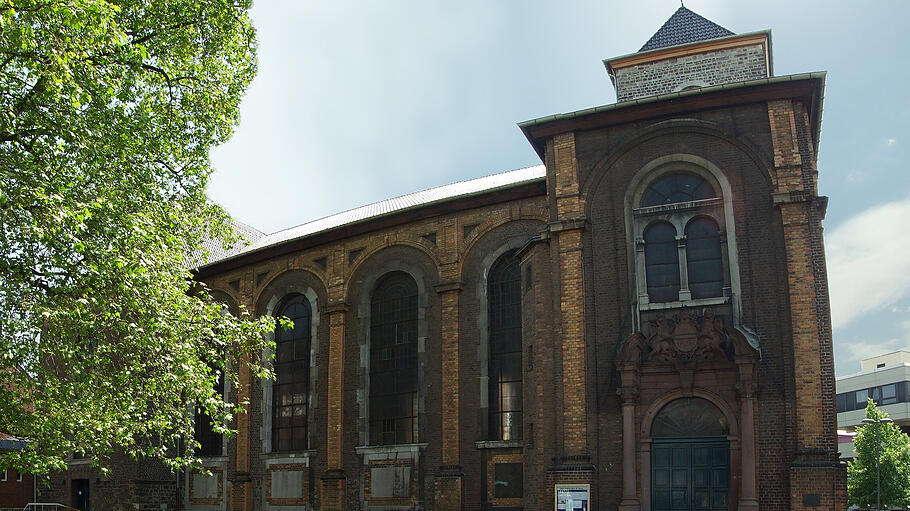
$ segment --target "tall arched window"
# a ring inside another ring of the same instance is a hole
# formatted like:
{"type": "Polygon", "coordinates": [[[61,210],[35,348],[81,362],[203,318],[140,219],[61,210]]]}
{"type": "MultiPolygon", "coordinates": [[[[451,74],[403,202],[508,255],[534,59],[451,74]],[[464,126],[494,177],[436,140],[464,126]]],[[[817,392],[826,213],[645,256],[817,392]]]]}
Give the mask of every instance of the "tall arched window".
{"type": "Polygon", "coordinates": [[[384,277],[378,284],[372,296],[370,322],[370,375],[369,426],[371,445],[383,445],[413,443],[418,442],[418,289],[413,277],[403,272],[393,272],[384,277]]]}
{"type": "Polygon", "coordinates": [[[279,324],[276,328],[276,352],[274,368],[276,378],[272,388],[273,394],[272,447],[275,452],[302,450],[307,449],[307,423],[308,415],[307,402],[309,377],[311,339],[311,308],[308,300],[302,295],[292,295],[277,309],[277,315],[286,317],[294,323],[292,328],[284,329],[279,324]]]}
{"type": "Polygon", "coordinates": [[[720,242],[720,233],[716,222],[708,218],[700,217],[691,221],[686,228],[686,253],[688,280],[692,298],[702,298],[722,296],[724,283],[723,266],[720,242]]]}
{"type": "Polygon", "coordinates": [[[490,270],[488,280],[489,326],[489,429],[491,438],[495,440],[514,440],[522,438],[522,353],[520,275],[519,261],[514,252],[510,252],[499,259],[490,270]]]}
{"type": "Polygon", "coordinates": [[[658,222],[647,228],[644,233],[646,274],[648,296],[651,302],[668,302],[677,300],[680,288],[680,275],[679,260],[675,228],[669,222],[658,222]]]}

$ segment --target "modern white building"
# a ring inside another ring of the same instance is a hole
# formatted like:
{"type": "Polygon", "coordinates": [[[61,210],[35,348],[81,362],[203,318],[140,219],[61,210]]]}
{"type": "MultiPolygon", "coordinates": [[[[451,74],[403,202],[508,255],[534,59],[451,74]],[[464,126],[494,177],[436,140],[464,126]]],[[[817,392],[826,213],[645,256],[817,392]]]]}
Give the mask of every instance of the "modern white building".
{"type": "Polygon", "coordinates": [[[904,432],[910,433],[910,351],[901,350],[866,359],[861,361],[861,372],[837,378],[836,383],[837,418],[839,438],[839,448],[843,458],[855,457],[852,440],[852,435],[864,417],[868,398],[872,398],[878,407],[887,413],[904,432]]]}

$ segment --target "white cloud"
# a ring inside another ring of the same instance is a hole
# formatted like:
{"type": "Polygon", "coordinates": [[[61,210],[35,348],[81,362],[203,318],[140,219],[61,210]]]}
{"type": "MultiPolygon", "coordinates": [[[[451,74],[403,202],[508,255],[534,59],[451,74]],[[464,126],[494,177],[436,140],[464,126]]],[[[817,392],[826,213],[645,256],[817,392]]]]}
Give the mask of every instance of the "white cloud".
{"type": "Polygon", "coordinates": [[[856,170],[851,170],[845,178],[845,182],[849,184],[860,182],[865,180],[866,173],[862,171],[856,170]]]}
{"type": "Polygon", "coordinates": [[[887,141],[887,145],[890,147],[895,146],[897,142],[896,138],[889,138],[887,141]]]}
{"type": "MultiPolygon", "coordinates": [[[[843,345],[848,351],[849,356],[857,361],[900,350],[905,350],[909,347],[907,339],[892,338],[887,340],[878,342],[870,341],[858,341],[843,345]]],[[[856,370],[860,369],[857,363],[856,370]]]]}
{"type": "Polygon", "coordinates": [[[833,325],[835,329],[846,325],[869,311],[891,308],[901,299],[910,295],[910,236],[904,235],[907,220],[910,216],[910,198],[904,200],[886,203],[866,210],[835,228],[826,237],[826,247],[833,325]]]}

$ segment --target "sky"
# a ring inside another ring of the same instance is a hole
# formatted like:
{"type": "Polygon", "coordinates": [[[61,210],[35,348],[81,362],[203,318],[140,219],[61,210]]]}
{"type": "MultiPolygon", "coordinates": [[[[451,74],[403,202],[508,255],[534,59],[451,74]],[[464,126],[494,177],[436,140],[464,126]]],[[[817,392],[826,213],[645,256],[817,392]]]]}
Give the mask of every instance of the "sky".
{"type": "MultiPolygon", "coordinates": [[[[232,139],[212,152],[214,171],[208,194],[238,219],[268,234],[352,208],[423,189],[542,163],[515,123],[615,102],[615,94],[601,60],[637,51],[679,6],[678,0],[559,0],[462,0],[455,2],[405,0],[256,0],[251,15],[259,37],[259,71],[241,106],[241,121],[232,139]]],[[[910,347],[910,236],[900,233],[910,211],[910,31],[903,29],[910,16],[910,1],[763,0],[759,2],[690,0],[684,6],[738,34],[771,28],[775,76],[815,71],[828,71],[818,164],[820,194],[831,197],[824,224],[833,321],[837,376],[859,372],[859,359],[910,347]]]]}

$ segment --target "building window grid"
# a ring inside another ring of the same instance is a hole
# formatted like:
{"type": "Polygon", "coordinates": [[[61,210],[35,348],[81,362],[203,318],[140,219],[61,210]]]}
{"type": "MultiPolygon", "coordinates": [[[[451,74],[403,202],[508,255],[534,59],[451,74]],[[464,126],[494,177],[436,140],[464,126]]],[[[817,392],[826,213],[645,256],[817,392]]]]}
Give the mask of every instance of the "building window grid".
{"type": "Polygon", "coordinates": [[[500,258],[490,271],[488,280],[489,320],[489,373],[491,381],[489,388],[489,425],[490,437],[495,440],[520,440],[522,435],[522,359],[520,273],[519,261],[514,251],[500,258]]]}
{"type": "Polygon", "coordinates": [[[696,299],[723,297],[728,293],[726,263],[723,253],[725,249],[725,237],[719,219],[720,212],[713,212],[722,202],[706,179],[691,174],[675,173],[657,179],[646,190],[634,214],[643,228],[638,239],[636,253],[640,260],[639,268],[644,277],[639,293],[640,304],[663,303],[696,299]]]}
{"type": "Polygon", "coordinates": [[[273,394],[272,411],[272,445],[275,452],[304,450],[308,448],[307,433],[310,353],[311,343],[311,308],[307,299],[302,295],[293,295],[279,309],[277,315],[286,317],[293,322],[293,327],[286,329],[276,325],[276,353],[274,365],[275,379],[272,389],[273,394]]]}
{"type": "Polygon", "coordinates": [[[910,382],[904,381],[874,387],[841,393],[836,395],[836,403],[838,413],[846,412],[865,409],[869,398],[871,397],[877,406],[906,402],[910,402],[910,382]]]}
{"type": "Polygon", "coordinates": [[[414,279],[405,273],[397,272],[387,277],[378,285],[371,301],[370,354],[370,444],[375,445],[388,445],[414,443],[418,441],[418,342],[418,309],[417,305],[418,291],[414,279]]]}

